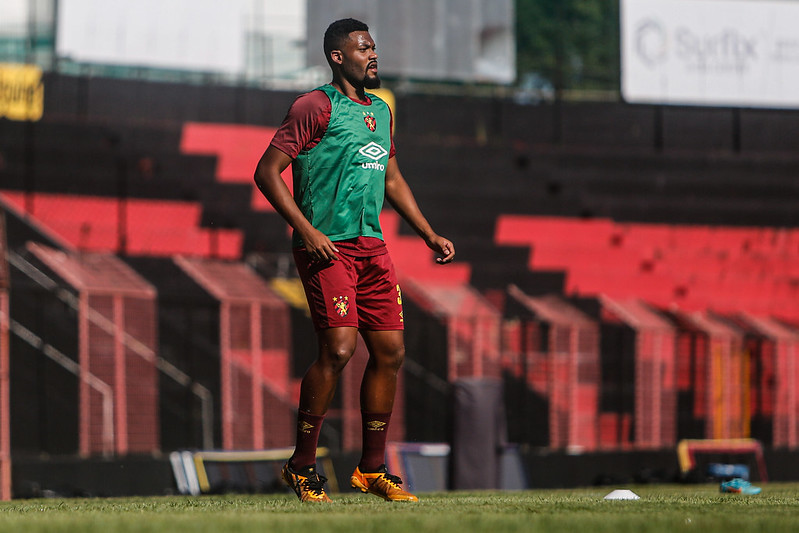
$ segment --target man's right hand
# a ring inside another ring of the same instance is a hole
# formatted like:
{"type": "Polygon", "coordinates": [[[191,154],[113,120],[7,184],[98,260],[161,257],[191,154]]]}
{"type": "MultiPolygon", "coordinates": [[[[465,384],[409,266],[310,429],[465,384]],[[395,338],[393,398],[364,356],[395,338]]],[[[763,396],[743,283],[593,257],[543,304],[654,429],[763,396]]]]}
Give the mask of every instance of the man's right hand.
{"type": "Polygon", "coordinates": [[[321,261],[327,261],[338,260],[338,250],[334,244],[325,234],[312,227],[309,231],[299,233],[306,250],[314,260],[321,261]]]}

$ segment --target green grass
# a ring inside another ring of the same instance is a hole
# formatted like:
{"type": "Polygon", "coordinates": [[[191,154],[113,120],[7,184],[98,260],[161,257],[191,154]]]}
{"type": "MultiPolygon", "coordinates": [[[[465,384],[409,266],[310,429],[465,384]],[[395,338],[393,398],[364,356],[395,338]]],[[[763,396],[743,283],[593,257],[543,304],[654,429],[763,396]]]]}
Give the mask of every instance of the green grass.
{"type": "Polygon", "coordinates": [[[273,532],[422,533],[440,531],[463,533],[475,531],[496,532],[540,532],[563,531],[582,533],[607,532],[723,532],[727,533],[799,531],[799,484],[765,484],[761,495],[749,496],[720,494],[714,485],[653,485],[628,487],[642,497],[636,501],[607,501],[602,499],[612,488],[569,490],[539,490],[520,492],[443,493],[422,495],[417,504],[388,503],[371,496],[348,493],[334,496],[333,505],[302,504],[291,495],[241,495],[190,497],[142,497],[138,498],[21,500],[0,503],[0,532],[144,532],[175,533],[180,531],[203,532],[273,532]]]}

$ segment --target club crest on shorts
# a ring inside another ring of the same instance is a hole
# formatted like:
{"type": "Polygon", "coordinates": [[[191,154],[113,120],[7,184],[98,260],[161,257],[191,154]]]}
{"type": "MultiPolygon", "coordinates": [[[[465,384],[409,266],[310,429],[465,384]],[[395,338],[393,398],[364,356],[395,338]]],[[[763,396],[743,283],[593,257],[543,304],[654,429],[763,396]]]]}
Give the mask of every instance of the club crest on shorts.
{"type": "Polygon", "coordinates": [[[373,132],[376,130],[376,120],[373,114],[368,114],[364,111],[364,121],[369,130],[373,132]]]}
{"type": "Polygon", "coordinates": [[[339,316],[344,317],[348,315],[349,307],[348,296],[339,296],[337,297],[333,297],[334,308],[339,316]]]}

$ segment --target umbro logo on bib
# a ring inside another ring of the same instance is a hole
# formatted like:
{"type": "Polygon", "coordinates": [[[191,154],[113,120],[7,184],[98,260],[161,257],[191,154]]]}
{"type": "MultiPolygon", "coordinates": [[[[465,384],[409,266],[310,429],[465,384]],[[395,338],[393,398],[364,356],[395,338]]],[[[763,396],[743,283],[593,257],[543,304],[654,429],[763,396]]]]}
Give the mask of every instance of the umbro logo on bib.
{"type": "Polygon", "coordinates": [[[381,171],[385,171],[385,166],[377,161],[389,153],[380,145],[374,142],[371,142],[359,149],[359,153],[374,161],[372,162],[365,162],[361,164],[362,168],[367,169],[372,169],[381,171]]]}
{"type": "Polygon", "coordinates": [[[359,149],[359,153],[373,160],[378,160],[384,156],[388,153],[383,147],[378,144],[374,142],[370,142],[370,143],[366,145],[359,149]]]}

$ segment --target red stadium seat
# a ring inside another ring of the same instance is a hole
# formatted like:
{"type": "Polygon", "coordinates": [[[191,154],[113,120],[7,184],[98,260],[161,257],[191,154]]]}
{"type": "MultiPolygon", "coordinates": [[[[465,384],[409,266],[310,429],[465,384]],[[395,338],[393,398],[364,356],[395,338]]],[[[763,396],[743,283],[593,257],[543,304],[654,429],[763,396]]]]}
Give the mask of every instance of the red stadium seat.
{"type": "Polygon", "coordinates": [[[468,284],[471,273],[470,265],[463,263],[454,263],[444,266],[435,263],[435,254],[416,236],[401,236],[399,233],[400,217],[392,211],[384,210],[380,218],[385,241],[391,252],[392,260],[400,278],[406,277],[421,281],[433,282],[448,285],[468,284]]]}
{"type": "MultiPolygon", "coordinates": [[[[253,174],[260,158],[268,146],[276,130],[275,128],[232,124],[195,123],[189,122],[184,125],[180,148],[183,153],[190,154],[215,155],[218,159],[216,174],[217,180],[224,183],[245,183],[253,186],[251,207],[256,210],[274,211],[272,207],[265,199],[253,182],[253,174]]],[[[281,174],[290,190],[293,188],[291,166],[281,174]]]]}
{"type": "MultiPolygon", "coordinates": [[[[119,239],[120,227],[124,227],[126,240],[124,252],[133,255],[169,256],[177,254],[235,259],[241,257],[243,236],[240,230],[203,228],[199,226],[202,207],[197,203],[160,200],[129,199],[123,202],[114,198],[37,193],[33,195],[34,217],[42,224],[77,249],[89,251],[106,251],[121,252],[119,239]],[[125,219],[119,220],[123,212],[125,219]]],[[[19,192],[3,191],[0,196],[5,201],[23,212],[26,207],[25,195],[19,192]]]]}
{"type": "Polygon", "coordinates": [[[768,228],[659,225],[653,224],[616,223],[606,219],[584,219],[506,215],[498,218],[494,241],[499,245],[528,245],[531,250],[528,265],[531,271],[561,270],[566,273],[565,292],[571,295],[590,296],[602,294],[618,298],[642,298],[657,306],[676,306],[688,310],[711,309],[724,312],[749,311],[790,319],[799,317],[799,289],[794,281],[799,271],[799,230],[768,228]]]}

